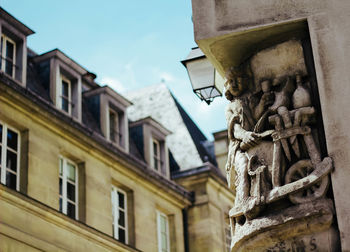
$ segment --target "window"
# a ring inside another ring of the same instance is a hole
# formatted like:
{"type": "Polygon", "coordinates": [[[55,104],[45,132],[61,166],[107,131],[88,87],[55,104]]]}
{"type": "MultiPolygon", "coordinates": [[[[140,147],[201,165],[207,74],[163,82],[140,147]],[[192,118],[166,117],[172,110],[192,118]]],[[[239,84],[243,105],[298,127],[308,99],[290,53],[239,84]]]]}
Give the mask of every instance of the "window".
{"type": "Polygon", "coordinates": [[[59,207],[60,211],[74,219],[78,219],[78,182],[77,169],[77,165],[73,162],[65,158],[61,157],[59,160],[59,207]]]}
{"type": "Polygon", "coordinates": [[[227,214],[225,220],[224,226],[225,224],[224,228],[225,240],[226,251],[229,252],[231,251],[231,229],[229,221],[229,217],[227,214]]]}
{"type": "Polygon", "coordinates": [[[122,140],[122,135],[120,129],[120,122],[119,113],[118,113],[115,111],[110,109],[109,112],[109,137],[110,141],[119,145],[121,144],[122,140]]]}
{"type": "Polygon", "coordinates": [[[167,215],[158,211],[157,214],[157,223],[158,243],[158,252],[168,252],[170,251],[169,232],[169,221],[167,215]]]}
{"type": "Polygon", "coordinates": [[[15,130],[9,127],[5,124],[0,124],[0,155],[1,153],[0,161],[1,183],[15,190],[19,190],[19,155],[20,137],[19,133],[15,130]]]}
{"type": "Polygon", "coordinates": [[[62,75],[61,76],[61,82],[60,99],[60,108],[64,111],[70,115],[72,112],[72,94],[71,81],[62,75]]]}
{"type": "Polygon", "coordinates": [[[0,67],[2,71],[14,78],[15,74],[15,64],[16,43],[12,40],[6,36],[2,34],[1,37],[0,50],[1,56],[0,67]]]}
{"type": "Polygon", "coordinates": [[[153,168],[157,171],[159,171],[161,168],[161,164],[162,164],[161,160],[160,145],[159,141],[155,140],[157,139],[152,139],[153,157],[153,164],[152,162],[153,168]]]}
{"type": "Polygon", "coordinates": [[[112,202],[113,226],[113,232],[114,238],[115,238],[120,241],[127,244],[128,242],[128,232],[127,211],[127,193],[122,190],[118,188],[114,187],[112,189],[112,196],[111,194],[112,202]]]}

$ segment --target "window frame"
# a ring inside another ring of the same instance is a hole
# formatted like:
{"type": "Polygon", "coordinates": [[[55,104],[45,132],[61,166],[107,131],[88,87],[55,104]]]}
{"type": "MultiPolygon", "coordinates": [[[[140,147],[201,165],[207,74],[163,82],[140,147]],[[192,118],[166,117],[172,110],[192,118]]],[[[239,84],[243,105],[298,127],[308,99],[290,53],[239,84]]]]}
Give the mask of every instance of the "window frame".
{"type": "Polygon", "coordinates": [[[71,218],[67,213],[68,209],[68,201],[70,201],[70,203],[74,203],[75,206],[75,220],[79,220],[79,189],[78,166],[76,163],[69,159],[65,157],[60,155],[59,158],[59,170],[60,172],[61,159],[62,161],[62,176],[59,171],[59,179],[62,179],[62,196],[59,192],[59,201],[61,197],[62,199],[62,211],[60,208],[59,211],[71,218]],[[75,167],[75,202],[74,202],[73,201],[68,199],[67,190],[67,184],[69,183],[67,177],[67,161],[75,167]]]}
{"type": "Polygon", "coordinates": [[[108,121],[109,137],[109,141],[119,146],[121,146],[122,138],[122,134],[120,125],[121,121],[121,120],[119,112],[109,107],[108,112],[108,121]],[[114,116],[114,130],[111,126],[111,114],[115,115],[114,116]],[[112,139],[112,131],[113,129],[114,137],[114,139],[112,139]]]}
{"type": "Polygon", "coordinates": [[[2,71],[9,76],[10,76],[13,78],[15,78],[16,66],[16,42],[7,36],[3,33],[2,32],[1,37],[2,45],[0,41],[0,43],[2,47],[1,50],[1,71],[2,71]],[[12,75],[10,75],[7,73],[6,72],[6,64],[9,59],[7,59],[6,54],[7,50],[6,49],[6,45],[5,45],[7,42],[8,41],[13,44],[13,48],[12,71],[12,75]]]}
{"type": "Polygon", "coordinates": [[[113,224],[112,223],[113,229],[113,237],[118,240],[120,241],[119,238],[119,228],[124,230],[125,234],[125,244],[129,244],[129,240],[128,219],[128,210],[127,203],[128,205],[127,193],[123,190],[118,187],[114,186],[112,186],[111,197],[112,208],[113,224]],[[119,225],[119,210],[120,210],[124,211],[124,219],[125,227],[119,225]],[[119,202],[118,192],[124,195],[124,209],[121,208],[119,202]]]}
{"type": "Polygon", "coordinates": [[[231,245],[232,237],[231,232],[230,219],[229,214],[225,214],[224,227],[224,241],[225,247],[227,252],[230,252],[231,250],[231,245]]]}
{"type": "Polygon", "coordinates": [[[151,160],[152,168],[156,171],[160,173],[161,173],[162,169],[162,163],[163,163],[162,159],[161,150],[162,152],[161,145],[160,141],[153,137],[152,138],[152,145],[151,160]],[[154,146],[156,145],[157,153],[157,155],[156,155],[154,150],[155,150],[154,146]],[[156,163],[158,167],[157,169],[156,167],[156,163]]]}
{"type": "Polygon", "coordinates": [[[164,213],[157,210],[157,228],[158,246],[158,252],[170,252],[170,242],[169,221],[169,217],[164,213]],[[167,237],[166,236],[167,244],[167,248],[164,250],[163,250],[161,242],[162,231],[161,230],[161,217],[164,217],[166,221],[166,233],[165,233],[167,237]]]}
{"type": "MultiPolygon", "coordinates": [[[[7,133],[9,128],[12,131],[17,134],[17,158],[16,177],[16,190],[19,191],[20,189],[20,164],[21,146],[20,147],[21,140],[21,135],[19,131],[5,123],[1,121],[0,120],[0,125],[2,125],[2,135],[0,136],[2,139],[1,144],[0,142],[1,150],[0,157],[1,161],[0,170],[0,182],[5,185],[6,185],[6,173],[8,169],[11,174],[15,173],[10,169],[7,168],[7,151],[9,147],[7,145],[7,133]]],[[[12,151],[11,147],[10,150],[12,151]]]]}
{"type": "Polygon", "coordinates": [[[72,114],[72,81],[64,75],[62,74],[60,74],[59,93],[59,106],[60,110],[67,114],[71,116],[72,114]],[[67,83],[68,85],[68,97],[63,96],[63,81],[67,83]],[[64,110],[62,101],[63,99],[67,99],[68,101],[68,111],[64,110]]]}

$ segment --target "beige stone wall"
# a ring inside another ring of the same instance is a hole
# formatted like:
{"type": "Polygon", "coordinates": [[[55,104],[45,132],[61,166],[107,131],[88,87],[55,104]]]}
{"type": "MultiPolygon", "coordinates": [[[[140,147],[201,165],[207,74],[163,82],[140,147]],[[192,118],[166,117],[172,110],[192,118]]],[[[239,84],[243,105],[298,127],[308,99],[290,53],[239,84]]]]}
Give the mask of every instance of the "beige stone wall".
{"type": "Polygon", "coordinates": [[[3,251],[107,251],[136,251],[116,241],[112,238],[81,223],[77,223],[68,217],[64,216],[56,211],[5,187],[1,184],[0,189],[1,200],[0,205],[1,216],[0,227],[0,250],[3,251]]]}
{"type": "MultiPolygon", "coordinates": [[[[1,95],[0,100],[0,120],[21,131],[28,130],[29,140],[28,163],[28,181],[27,192],[28,196],[54,209],[59,210],[59,155],[69,158],[78,164],[83,164],[81,168],[85,169],[85,202],[86,224],[110,236],[112,235],[112,223],[111,190],[112,185],[118,186],[122,185],[132,193],[134,201],[134,206],[133,210],[135,231],[135,247],[144,251],[157,251],[157,228],[156,213],[157,209],[174,218],[175,228],[174,241],[176,251],[184,251],[182,217],[182,210],[185,201],[180,201],[170,193],[171,190],[162,188],[151,183],[114,159],[100,152],[88,138],[78,133],[74,135],[70,127],[47,114],[39,112],[39,108],[30,103],[23,100],[23,104],[18,100],[12,101],[1,95]]],[[[60,231],[59,227],[49,224],[46,216],[34,216],[25,210],[6,206],[3,202],[1,213],[1,223],[12,229],[17,229],[24,233],[42,240],[46,243],[53,244],[59,248],[64,241],[70,241],[65,248],[72,251],[83,251],[87,245],[78,245],[88,242],[82,238],[77,238],[65,230],[60,231]],[[18,221],[12,222],[14,216],[18,216],[18,221]],[[53,234],[48,239],[46,234],[53,234]]],[[[2,235],[5,235],[13,248],[25,247],[21,238],[14,237],[9,233],[2,231],[2,235]]],[[[29,246],[35,246],[37,239],[29,239],[29,246]]],[[[88,251],[101,251],[97,249],[93,250],[88,251]]]]}
{"type": "Polygon", "coordinates": [[[214,143],[215,155],[218,166],[224,176],[226,173],[225,166],[227,161],[228,149],[228,141],[227,130],[225,130],[223,131],[217,132],[213,134],[214,136],[214,143]]]}
{"type": "Polygon", "coordinates": [[[209,174],[201,174],[199,175],[180,179],[178,182],[186,188],[195,192],[196,196],[193,206],[189,208],[188,213],[189,248],[191,252],[217,252],[226,251],[225,225],[225,218],[227,218],[228,212],[234,201],[233,193],[229,191],[224,181],[218,182],[222,179],[212,179],[209,174]]]}
{"type": "Polygon", "coordinates": [[[210,228],[211,246],[211,251],[226,251],[225,230],[225,218],[227,218],[225,215],[227,214],[233,201],[231,201],[227,196],[217,184],[210,180],[207,186],[207,188],[209,199],[209,207],[210,219],[209,223],[210,228]]]}

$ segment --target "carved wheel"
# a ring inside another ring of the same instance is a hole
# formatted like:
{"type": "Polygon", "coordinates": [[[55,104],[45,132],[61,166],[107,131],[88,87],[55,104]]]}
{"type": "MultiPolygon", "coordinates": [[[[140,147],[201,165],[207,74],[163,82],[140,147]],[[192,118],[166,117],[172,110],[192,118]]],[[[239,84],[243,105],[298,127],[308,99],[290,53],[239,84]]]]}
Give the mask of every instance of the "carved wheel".
{"type": "MultiPolygon", "coordinates": [[[[329,179],[327,175],[317,183],[303,190],[288,195],[291,202],[295,204],[303,203],[308,202],[321,197],[325,195],[329,185],[329,179]]],[[[298,180],[303,178],[311,174],[315,170],[310,160],[300,160],[289,168],[286,174],[285,181],[286,184],[291,183],[298,180]]]]}

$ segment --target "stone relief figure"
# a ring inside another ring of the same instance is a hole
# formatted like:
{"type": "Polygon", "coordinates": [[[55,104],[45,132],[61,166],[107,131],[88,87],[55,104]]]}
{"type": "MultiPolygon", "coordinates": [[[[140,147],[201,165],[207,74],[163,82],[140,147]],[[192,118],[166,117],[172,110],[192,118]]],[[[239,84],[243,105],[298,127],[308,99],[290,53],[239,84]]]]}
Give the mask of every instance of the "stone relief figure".
{"type": "Polygon", "coordinates": [[[242,67],[232,68],[227,73],[225,86],[226,92],[226,98],[230,101],[226,109],[226,117],[228,129],[229,145],[228,160],[226,165],[227,179],[229,188],[236,189],[235,205],[230,212],[230,216],[236,218],[236,223],[243,223],[247,219],[255,219],[266,205],[288,196],[292,203],[306,202],[324,195],[329,183],[327,175],[331,170],[331,160],[326,157],[322,163],[320,153],[313,137],[310,124],[315,114],[315,110],[312,106],[309,92],[302,83],[302,76],[298,72],[293,76],[270,80],[266,79],[260,81],[261,91],[253,93],[257,88],[252,86],[251,76],[244,69],[249,67],[242,67]],[[302,154],[299,145],[304,146],[302,154]],[[266,153],[272,157],[266,159],[266,153]],[[268,137],[267,141],[262,139],[268,137]],[[300,144],[298,138],[302,140],[300,144]]]}
{"type": "Polygon", "coordinates": [[[303,50],[300,41],[292,40],[263,50],[257,53],[237,67],[230,67],[226,74],[225,95],[229,103],[226,108],[225,114],[227,122],[229,145],[226,173],[229,188],[236,191],[234,206],[229,210],[232,238],[232,248],[238,248],[242,240],[254,237],[256,232],[261,232],[262,228],[268,231],[271,227],[284,226],[284,213],[288,218],[289,222],[309,216],[306,209],[311,205],[327,201],[326,196],[329,184],[328,174],[332,171],[332,160],[328,157],[321,157],[317,128],[316,115],[317,111],[313,104],[313,98],[310,94],[310,86],[308,82],[308,75],[304,61],[303,50]],[[302,209],[297,215],[293,212],[289,212],[291,208],[302,209]],[[303,204],[303,206],[292,206],[303,204]]]}
{"type": "Polygon", "coordinates": [[[263,171],[263,166],[257,171],[251,170],[251,165],[254,160],[246,152],[258,144],[264,135],[253,131],[256,123],[253,117],[259,117],[267,106],[272,103],[272,97],[267,90],[262,99],[258,103],[256,107],[252,107],[252,95],[249,87],[251,82],[250,78],[245,72],[242,67],[230,69],[227,75],[227,81],[225,84],[226,91],[225,96],[231,102],[227,105],[226,112],[226,118],[228,127],[229,145],[229,149],[228,160],[226,166],[228,184],[230,189],[236,188],[235,206],[239,206],[246,217],[252,217],[257,211],[256,207],[260,205],[260,195],[257,197],[251,197],[251,180],[249,174],[252,176],[263,171]]]}

